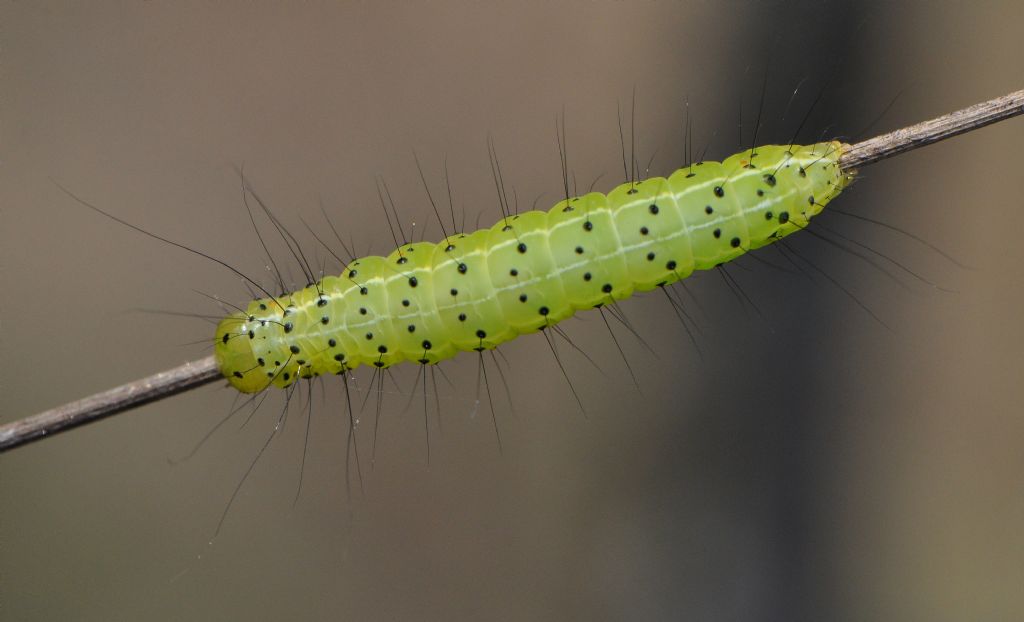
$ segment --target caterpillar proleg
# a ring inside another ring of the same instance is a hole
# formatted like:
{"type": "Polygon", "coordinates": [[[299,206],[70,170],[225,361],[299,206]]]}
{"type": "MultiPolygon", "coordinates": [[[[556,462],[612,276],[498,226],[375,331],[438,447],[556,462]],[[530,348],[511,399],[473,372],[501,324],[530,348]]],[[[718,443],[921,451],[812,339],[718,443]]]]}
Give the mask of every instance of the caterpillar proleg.
{"type": "Polygon", "coordinates": [[[655,177],[621,184],[606,195],[596,192],[563,200],[546,212],[535,210],[504,217],[491,227],[448,237],[438,243],[405,243],[386,257],[368,256],[352,261],[339,276],[328,276],[303,289],[275,298],[258,299],[219,322],[214,341],[219,368],[234,388],[249,394],[271,386],[288,387],[300,378],[342,373],[367,364],[383,368],[407,361],[433,365],[464,351],[486,351],[520,335],[542,330],[583,310],[597,307],[686,278],[694,271],[711,269],[803,229],[854,177],[838,165],[844,146],[836,140],[807,146],[767,145],[746,150],[719,162],[702,162],[676,170],[667,178],[655,177]]]}

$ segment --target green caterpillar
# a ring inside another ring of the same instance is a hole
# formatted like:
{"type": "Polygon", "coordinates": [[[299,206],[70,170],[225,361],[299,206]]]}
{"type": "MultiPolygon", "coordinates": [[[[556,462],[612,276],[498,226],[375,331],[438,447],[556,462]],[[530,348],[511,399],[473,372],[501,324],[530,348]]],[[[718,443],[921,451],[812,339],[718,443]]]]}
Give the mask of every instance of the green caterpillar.
{"type": "Polygon", "coordinates": [[[547,212],[531,211],[504,218],[490,228],[451,236],[440,242],[403,244],[387,257],[369,256],[352,261],[340,276],[327,276],[310,286],[282,297],[258,299],[219,322],[215,339],[215,356],[223,374],[238,391],[255,393],[274,385],[286,388],[300,378],[342,373],[368,363],[383,368],[405,361],[434,365],[461,352],[491,349],[522,334],[538,331],[572,316],[576,311],[596,307],[688,277],[693,271],[713,268],[801,229],[853,180],[853,173],[838,166],[845,145],[834,141],[807,146],[763,146],[736,154],[719,163],[707,161],[679,169],[667,178],[655,177],[618,186],[607,195],[595,192],[559,202],[547,212]]]}

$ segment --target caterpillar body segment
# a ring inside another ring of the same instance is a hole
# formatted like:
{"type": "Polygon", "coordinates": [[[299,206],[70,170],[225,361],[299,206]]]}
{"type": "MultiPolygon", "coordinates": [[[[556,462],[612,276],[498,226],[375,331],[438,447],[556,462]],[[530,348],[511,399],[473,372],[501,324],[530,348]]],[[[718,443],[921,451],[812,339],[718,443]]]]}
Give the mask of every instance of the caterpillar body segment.
{"type": "Polygon", "coordinates": [[[596,192],[562,201],[546,212],[532,211],[504,218],[489,228],[449,237],[439,243],[406,243],[386,257],[368,256],[353,261],[339,276],[326,276],[316,284],[278,298],[252,300],[246,311],[229,314],[216,329],[215,354],[222,373],[237,390],[253,394],[273,385],[286,388],[300,378],[341,373],[367,364],[385,368],[407,360],[432,365],[464,351],[491,349],[521,334],[535,332],[584,310],[683,279],[696,270],[708,270],[804,228],[854,177],[837,165],[844,146],[835,141],[806,146],[767,145],[733,155],[722,162],[703,162],[677,170],[667,178],[655,177],[618,186],[606,195],[596,192]]]}

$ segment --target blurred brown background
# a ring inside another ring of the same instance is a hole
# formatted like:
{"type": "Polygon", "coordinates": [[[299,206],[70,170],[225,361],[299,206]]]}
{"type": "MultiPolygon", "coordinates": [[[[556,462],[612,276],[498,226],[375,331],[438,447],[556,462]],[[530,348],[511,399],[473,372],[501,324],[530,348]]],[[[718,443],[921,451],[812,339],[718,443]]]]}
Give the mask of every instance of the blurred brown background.
{"type": "MultiPolygon", "coordinates": [[[[702,305],[698,356],[663,298],[650,295],[622,306],[658,354],[654,357],[621,328],[617,333],[642,381],[636,392],[598,316],[587,314],[565,326],[605,374],[563,346],[563,356],[588,411],[579,413],[542,339],[529,337],[507,346],[514,413],[495,386],[504,452],[498,452],[487,408],[476,406],[476,364],[472,356],[446,367],[455,387],[441,383],[442,425],[431,410],[431,459],[427,465],[420,401],[404,411],[415,373],[403,369],[387,387],[374,470],[369,465],[374,400],[361,417],[365,494],[345,499],[345,424],[338,382],[315,392],[305,478],[296,504],[306,413],[298,405],[247,481],[216,540],[209,542],[232,491],[270,431],[282,401],[275,394],[244,429],[238,415],[188,461],[172,466],[233,406],[231,391],[210,387],[0,457],[0,613],[8,620],[213,619],[620,619],[1009,619],[1024,616],[1024,418],[1019,399],[1024,361],[1021,159],[1024,120],[1018,119],[872,167],[834,206],[901,226],[975,267],[965,271],[905,236],[830,214],[820,224],[881,251],[954,292],[937,291],[887,263],[906,288],[855,257],[806,235],[793,246],[858,297],[892,328],[883,328],[826,279],[783,274],[749,258],[729,270],[765,318],[742,308],[717,274],[687,282],[702,305]]],[[[317,247],[300,219],[322,229],[319,200],[363,251],[386,252],[392,244],[376,200],[374,175],[384,175],[408,225],[420,233],[429,210],[411,153],[418,153],[435,196],[443,196],[442,162],[447,156],[456,204],[470,227],[499,217],[484,142],[494,136],[505,177],[524,207],[550,205],[562,192],[553,121],[565,109],[570,162],[579,187],[606,190],[622,180],[615,107],[637,93],[638,160],[660,175],[683,163],[683,104],[689,99],[697,147],[717,159],[750,144],[764,70],[770,66],[760,142],[787,142],[818,92],[824,93],[800,137],[852,136],[885,112],[869,134],[891,129],[1011,91],[1024,85],[1024,9],[1020,3],[684,3],[632,2],[363,4],[162,3],[17,3],[2,7],[0,123],[0,420],[7,421],[200,356],[212,328],[201,320],[143,313],[140,308],[219,314],[197,290],[240,302],[248,296],[238,279],[222,269],[100,218],[62,195],[51,179],[124,218],[270,279],[240,200],[234,165],[244,165],[248,177],[309,249],[317,247]],[[790,92],[804,83],[784,118],[790,92]]]]}

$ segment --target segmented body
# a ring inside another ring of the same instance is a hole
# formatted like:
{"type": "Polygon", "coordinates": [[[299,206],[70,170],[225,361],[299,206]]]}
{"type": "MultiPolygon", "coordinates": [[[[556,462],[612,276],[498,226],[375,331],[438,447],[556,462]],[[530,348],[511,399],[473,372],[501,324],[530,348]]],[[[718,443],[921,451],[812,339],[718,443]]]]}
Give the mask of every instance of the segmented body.
{"type": "Polygon", "coordinates": [[[548,211],[530,211],[503,219],[488,229],[451,236],[440,242],[404,244],[387,257],[367,256],[352,262],[343,273],[277,299],[259,299],[224,319],[216,330],[215,353],[222,372],[236,389],[252,394],[273,385],[286,388],[300,378],[339,373],[369,364],[384,368],[407,360],[432,365],[464,351],[491,349],[522,334],[538,331],[576,313],[686,278],[694,271],[710,269],[803,228],[852,180],[852,173],[840,170],[838,162],[843,146],[835,141],[807,146],[764,146],[738,153],[721,162],[704,162],[677,170],[667,178],[655,177],[621,185],[606,195],[594,192],[560,202],[548,211]]]}

